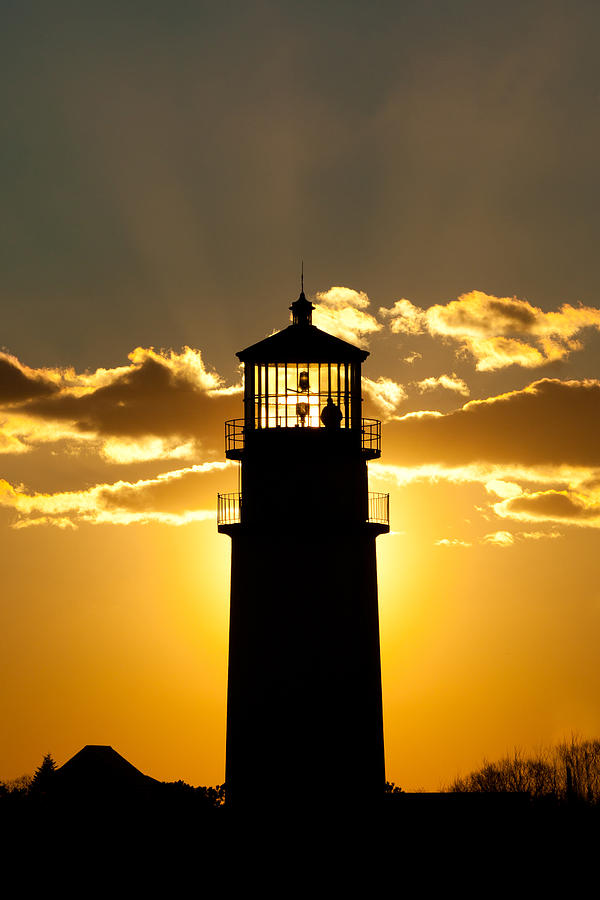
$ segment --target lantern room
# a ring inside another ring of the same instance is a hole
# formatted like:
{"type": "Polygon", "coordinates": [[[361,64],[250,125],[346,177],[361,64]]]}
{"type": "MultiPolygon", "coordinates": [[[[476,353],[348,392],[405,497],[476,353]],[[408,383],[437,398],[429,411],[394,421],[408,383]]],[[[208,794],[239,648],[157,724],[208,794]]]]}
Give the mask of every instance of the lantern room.
{"type": "Polygon", "coordinates": [[[291,362],[263,362],[252,365],[246,373],[246,382],[249,389],[246,409],[250,408],[253,428],[295,427],[322,427],[351,428],[353,419],[352,411],[352,386],[356,381],[355,365],[346,361],[310,362],[304,360],[291,362]]]}
{"type": "Polygon", "coordinates": [[[225,450],[228,459],[240,461],[239,490],[231,495],[218,495],[218,524],[221,531],[244,524],[249,526],[285,516],[294,508],[294,522],[313,522],[318,515],[325,515],[330,522],[365,524],[387,528],[387,509],[379,510],[383,501],[368,493],[367,461],[379,457],[381,452],[381,424],[378,420],[362,418],[361,367],[369,352],[321,330],[312,324],[312,305],[302,293],[291,306],[293,321],[288,327],[237,353],[244,366],[244,418],[225,422],[225,450]]]}

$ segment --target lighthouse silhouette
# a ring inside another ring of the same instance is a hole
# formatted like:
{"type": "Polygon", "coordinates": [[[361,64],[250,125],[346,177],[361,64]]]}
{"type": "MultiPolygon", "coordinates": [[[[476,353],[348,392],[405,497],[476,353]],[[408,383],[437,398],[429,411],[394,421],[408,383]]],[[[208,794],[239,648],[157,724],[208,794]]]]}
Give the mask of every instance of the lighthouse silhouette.
{"type": "Polygon", "coordinates": [[[389,531],[389,495],[368,493],[367,461],[381,456],[381,422],[362,418],[361,367],[369,352],[322,331],[312,324],[313,305],[302,291],[291,307],[292,325],[236,354],[244,366],[244,418],[225,423],[226,458],[240,461],[240,492],[218,495],[217,529],[232,539],[226,755],[226,803],[237,809],[252,807],[266,796],[279,805],[310,803],[318,794],[341,802],[351,794],[356,802],[371,802],[384,793],[385,777],[375,537],[389,531]]]}

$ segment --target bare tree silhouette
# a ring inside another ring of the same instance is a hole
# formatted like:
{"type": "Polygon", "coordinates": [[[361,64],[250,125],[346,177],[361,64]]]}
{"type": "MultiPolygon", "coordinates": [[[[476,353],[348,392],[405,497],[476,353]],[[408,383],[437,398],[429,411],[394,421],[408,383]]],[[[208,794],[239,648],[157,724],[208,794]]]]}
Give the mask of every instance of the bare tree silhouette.
{"type": "Polygon", "coordinates": [[[485,760],[480,768],[464,776],[458,777],[446,788],[444,792],[465,793],[525,793],[535,799],[546,798],[560,802],[581,803],[592,805],[600,804],[600,740],[583,740],[574,736],[553,747],[544,749],[528,757],[516,748],[513,754],[493,762],[485,760]]]}

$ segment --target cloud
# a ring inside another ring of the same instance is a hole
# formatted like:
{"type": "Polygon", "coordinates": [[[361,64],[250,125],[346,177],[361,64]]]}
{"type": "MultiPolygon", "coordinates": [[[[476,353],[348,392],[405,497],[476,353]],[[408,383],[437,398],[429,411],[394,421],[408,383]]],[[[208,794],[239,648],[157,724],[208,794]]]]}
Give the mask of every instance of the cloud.
{"type": "MultiPolygon", "coordinates": [[[[518,542],[533,540],[537,541],[547,539],[555,539],[563,536],[558,532],[554,531],[546,532],[542,531],[513,533],[506,530],[500,530],[485,535],[475,543],[479,544],[488,545],[489,544],[500,547],[509,547],[518,542]]],[[[443,538],[434,542],[434,546],[449,547],[470,547],[474,546],[473,542],[455,538],[443,538]]]]}
{"type": "Polygon", "coordinates": [[[94,444],[95,436],[90,433],[83,433],[77,429],[73,423],[42,419],[36,416],[29,415],[20,408],[13,408],[0,405],[0,454],[8,454],[27,453],[38,445],[55,443],[67,440],[71,448],[76,445],[87,444],[94,444]]]}
{"type": "Polygon", "coordinates": [[[373,380],[363,375],[362,382],[362,390],[364,398],[375,406],[377,412],[385,421],[393,417],[402,401],[406,398],[407,394],[402,385],[388,378],[381,376],[377,379],[373,380]]]}
{"type": "Polygon", "coordinates": [[[422,354],[414,351],[408,354],[408,356],[404,357],[403,361],[408,364],[413,364],[417,360],[422,358],[422,354]]]}
{"type": "Polygon", "coordinates": [[[484,544],[491,544],[502,547],[512,546],[517,542],[527,541],[532,540],[537,541],[547,539],[554,539],[562,537],[561,533],[555,531],[545,532],[540,531],[532,532],[521,532],[513,533],[503,530],[485,535],[481,542],[484,544]]]}
{"type": "MultiPolygon", "coordinates": [[[[446,482],[457,485],[480,484],[490,493],[502,499],[475,508],[487,520],[492,515],[524,522],[580,525],[590,527],[600,527],[600,490],[597,479],[590,479],[590,473],[597,476],[600,471],[578,467],[569,467],[501,465],[483,463],[449,467],[437,464],[410,467],[375,462],[370,464],[370,476],[373,483],[389,489],[390,485],[400,487],[421,482],[435,483],[446,482]],[[513,479],[509,481],[503,480],[502,476],[513,479]],[[548,486],[540,490],[540,485],[548,486]]],[[[516,537],[523,539],[561,536],[556,532],[520,532],[516,537]]]]}
{"type": "Polygon", "coordinates": [[[368,336],[382,330],[383,326],[376,318],[366,311],[371,303],[366,293],[341,286],[333,286],[329,290],[316,293],[316,307],[313,314],[313,321],[316,326],[325,331],[351,343],[363,347],[367,345],[368,336]]]}
{"type": "Polygon", "coordinates": [[[494,505],[494,510],[499,516],[512,518],[520,521],[537,522],[542,521],[587,526],[600,527],[600,490],[585,491],[581,490],[566,489],[564,490],[550,490],[524,493],[517,497],[506,499],[494,505]]]}
{"type": "Polygon", "coordinates": [[[416,385],[421,393],[426,391],[433,390],[440,388],[456,392],[464,396],[470,396],[470,389],[464,381],[452,373],[452,375],[443,374],[437,377],[430,377],[417,382],[416,385]]]}
{"type": "MultiPolygon", "coordinates": [[[[111,369],[99,369],[95,372],[78,374],[69,369],[52,371],[52,390],[40,390],[20,403],[5,407],[2,432],[6,446],[0,441],[0,450],[23,449],[45,441],[58,440],[100,440],[104,459],[115,462],[128,462],[164,458],[182,458],[199,449],[214,453],[223,451],[223,422],[240,414],[241,386],[227,387],[218,374],[207,369],[200,351],[185,347],[180,353],[138,347],[129,354],[130,365],[111,369]]],[[[30,369],[27,375],[29,385],[49,383],[30,369]]]]}
{"type": "Polygon", "coordinates": [[[557,379],[541,379],[522,389],[480,400],[470,401],[459,409],[445,415],[426,413],[405,416],[388,423],[384,435],[385,445],[399,466],[420,466],[437,463],[448,468],[480,463],[497,466],[510,465],[525,467],[581,467],[594,468],[600,465],[600,381],[593,379],[578,381],[561,381],[557,379]]]}
{"type": "Polygon", "coordinates": [[[108,438],[103,442],[101,454],[108,462],[122,464],[129,464],[162,459],[184,459],[193,457],[197,449],[196,445],[192,440],[182,444],[179,438],[169,439],[153,437],[146,437],[135,439],[128,439],[108,438]]]}
{"type": "Polygon", "coordinates": [[[13,510],[18,515],[12,527],[18,528],[51,524],[61,528],[76,527],[81,524],[125,524],[158,522],[173,525],[180,525],[213,518],[217,488],[224,488],[223,472],[234,469],[234,464],[227,462],[213,462],[164,473],[152,478],[132,482],[120,481],[110,484],[98,484],[85,490],[48,493],[37,492],[29,493],[23,486],[15,486],[4,480],[0,480],[0,506],[13,510]]]}
{"type": "MultiPolygon", "coordinates": [[[[526,532],[514,533],[504,530],[500,530],[495,532],[486,534],[477,542],[480,544],[489,544],[504,548],[512,546],[517,542],[525,540],[536,540],[549,539],[561,537],[560,533],[556,532],[526,532]]],[[[451,547],[472,547],[474,543],[458,539],[452,539],[445,538],[435,541],[434,546],[451,547]]]]}
{"type": "Polygon", "coordinates": [[[406,299],[402,299],[395,302],[392,308],[380,307],[379,312],[381,316],[390,320],[390,327],[393,333],[410,334],[414,335],[423,333],[427,328],[427,320],[426,311],[416,306],[406,299]]]}
{"type": "Polygon", "coordinates": [[[507,531],[496,531],[498,532],[487,534],[483,539],[483,543],[486,543],[498,546],[505,547],[512,546],[514,543],[514,538],[513,534],[507,531]]]}
{"type": "Polygon", "coordinates": [[[31,448],[16,435],[11,433],[7,425],[7,420],[2,421],[0,418],[0,454],[14,454],[27,453],[31,448]]]}
{"type": "Polygon", "coordinates": [[[380,314],[388,320],[393,333],[416,334],[424,333],[458,342],[460,355],[473,356],[478,371],[491,371],[513,365],[532,369],[565,358],[573,351],[581,349],[582,344],[576,339],[585,328],[600,328],[600,308],[564,304],[556,311],[545,312],[527,301],[516,298],[501,298],[478,291],[472,291],[444,304],[437,304],[423,310],[405,299],[399,300],[390,309],[380,308],[380,314]]]}
{"type": "Polygon", "coordinates": [[[484,485],[489,494],[490,492],[504,499],[512,498],[518,496],[522,493],[522,489],[519,485],[500,479],[491,479],[484,485]]]}
{"type": "Polygon", "coordinates": [[[471,547],[472,543],[458,539],[454,539],[442,538],[442,539],[435,541],[433,545],[438,546],[448,547],[452,546],[467,547],[471,547]]]}
{"type": "Polygon", "coordinates": [[[549,352],[547,356],[531,344],[515,339],[499,336],[487,338],[462,338],[462,356],[470,354],[476,359],[476,370],[481,371],[491,371],[515,365],[525,368],[535,368],[560,359],[567,355],[569,349],[575,349],[574,345],[568,348],[560,348],[555,344],[555,352],[549,352]]]}

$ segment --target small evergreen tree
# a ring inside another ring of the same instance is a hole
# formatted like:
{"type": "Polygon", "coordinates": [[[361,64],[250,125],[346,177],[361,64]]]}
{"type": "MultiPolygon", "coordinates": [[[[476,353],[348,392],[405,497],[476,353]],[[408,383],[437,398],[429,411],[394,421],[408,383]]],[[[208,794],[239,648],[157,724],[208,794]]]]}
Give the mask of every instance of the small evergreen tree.
{"type": "Polygon", "coordinates": [[[44,756],[41,764],[36,771],[31,782],[30,789],[31,793],[46,793],[50,785],[51,780],[56,770],[56,765],[50,753],[44,756]]]}

